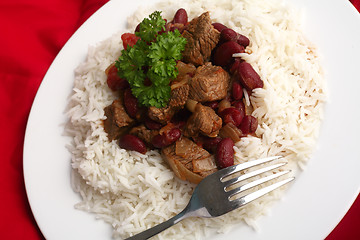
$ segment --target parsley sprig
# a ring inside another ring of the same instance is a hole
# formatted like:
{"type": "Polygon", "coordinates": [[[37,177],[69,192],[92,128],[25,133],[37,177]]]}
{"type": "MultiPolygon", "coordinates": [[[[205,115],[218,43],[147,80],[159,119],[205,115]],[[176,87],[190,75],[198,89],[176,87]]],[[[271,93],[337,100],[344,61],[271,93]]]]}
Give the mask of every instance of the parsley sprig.
{"type": "Polygon", "coordinates": [[[156,11],[140,23],[140,31],[135,33],[140,38],[134,46],[128,46],[127,50],[123,50],[119,58],[116,63],[120,77],[125,78],[129,83],[133,94],[138,100],[142,104],[146,106],[165,107],[169,100],[171,91],[170,86],[171,79],[175,79],[178,74],[176,66],[176,61],[181,59],[181,54],[184,49],[186,42],[186,38],[182,37],[179,31],[170,32],[165,32],[165,21],[161,16],[161,11],[156,11]],[[152,82],[150,86],[145,85],[146,78],[152,82]]]}

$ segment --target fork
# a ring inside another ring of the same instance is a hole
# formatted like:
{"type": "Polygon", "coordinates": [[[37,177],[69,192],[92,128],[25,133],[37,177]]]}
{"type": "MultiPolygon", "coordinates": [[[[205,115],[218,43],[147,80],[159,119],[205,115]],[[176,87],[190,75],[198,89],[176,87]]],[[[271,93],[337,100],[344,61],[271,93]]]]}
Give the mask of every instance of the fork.
{"type": "Polygon", "coordinates": [[[263,158],[228,167],[220,170],[204,178],[196,187],[188,204],[184,210],[175,216],[164,222],[129,238],[126,240],[138,240],[147,239],[159,233],[186,218],[191,217],[201,217],[208,218],[220,216],[245,205],[250,202],[294,180],[294,176],[272,184],[238,198],[231,199],[236,195],[261,184],[277,178],[290,172],[290,170],[279,172],[244,184],[229,190],[229,187],[242,181],[258,175],[284,166],[288,162],[281,162],[252,171],[230,179],[231,180],[226,179],[232,175],[241,171],[261,164],[266,163],[282,158],[281,156],[275,156],[273,157],[263,158]]]}

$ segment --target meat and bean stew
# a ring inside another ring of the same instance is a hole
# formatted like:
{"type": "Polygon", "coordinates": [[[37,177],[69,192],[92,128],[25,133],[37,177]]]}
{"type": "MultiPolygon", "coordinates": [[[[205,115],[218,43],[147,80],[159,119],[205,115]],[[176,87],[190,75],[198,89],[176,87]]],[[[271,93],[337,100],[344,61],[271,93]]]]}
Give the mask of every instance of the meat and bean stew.
{"type": "MultiPolygon", "coordinates": [[[[164,24],[162,28],[157,29],[153,39],[145,39],[152,30],[145,25],[138,24],[134,33],[126,33],[122,35],[123,44],[126,51],[121,54],[130,56],[136,45],[143,46],[147,55],[151,57],[157,55],[151,50],[158,50],[160,45],[152,44],[163,40],[158,36],[169,33],[169,42],[174,36],[180,38],[170,47],[165,47],[166,51],[172,51],[177,46],[182,53],[178,58],[161,60],[156,61],[171,62],[175,65],[162,65],[158,69],[174,69],[175,77],[170,77],[169,83],[158,85],[162,78],[149,78],[151,66],[139,65],[136,71],[141,71],[140,76],[144,77],[139,85],[125,76],[133,77],[128,73],[122,73],[121,62],[110,65],[106,71],[107,77],[107,83],[110,89],[117,92],[119,97],[110,105],[105,108],[104,128],[110,141],[116,140],[121,148],[137,151],[144,154],[149,149],[159,149],[163,157],[177,176],[181,179],[196,183],[200,182],[204,177],[218,170],[234,164],[234,143],[239,141],[243,136],[254,135],[258,125],[257,119],[251,115],[253,109],[245,104],[244,92],[250,95],[253,89],[263,87],[263,82],[260,77],[250,64],[240,58],[233,57],[233,53],[244,53],[246,48],[250,43],[249,39],[220,23],[213,23],[207,11],[189,22],[187,12],[183,9],[178,9],[172,21],[163,20],[164,24]],[[134,87],[141,86],[149,91],[145,93],[152,97],[148,104],[141,101],[138,92],[134,87]],[[155,102],[161,87],[169,90],[166,101],[159,104],[155,102]],[[150,93],[150,87],[157,88],[157,92],[150,93]]],[[[134,61],[126,67],[135,65],[134,61]]],[[[160,70],[154,70],[156,74],[160,70]]],[[[160,75],[165,76],[161,71],[160,75]]],[[[136,63],[142,60],[138,59],[136,63]]]]}

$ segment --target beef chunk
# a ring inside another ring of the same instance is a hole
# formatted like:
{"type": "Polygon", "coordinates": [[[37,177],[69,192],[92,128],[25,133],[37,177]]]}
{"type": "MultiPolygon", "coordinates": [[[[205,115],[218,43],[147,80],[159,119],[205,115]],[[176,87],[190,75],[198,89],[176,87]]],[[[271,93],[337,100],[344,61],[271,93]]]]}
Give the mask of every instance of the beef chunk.
{"type": "Polygon", "coordinates": [[[229,75],[224,69],[219,66],[214,66],[209,62],[202,66],[198,67],[193,78],[189,82],[190,89],[189,90],[189,98],[199,102],[203,102],[214,101],[222,99],[226,97],[228,91],[230,79],[229,75]]]}
{"type": "Polygon", "coordinates": [[[188,97],[189,91],[189,86],[186,82],[186,84],[178,85],[174,88],[172,88],[171,93],[171,97],[169,101],[169,106],[173,108],[180,107],[180,108],[184,106],[186,103],[188,97]]]}
{"type": "MultiPolygon", "coordinates": [[[[182,138],[176,142],[175,147],[175,151],[176,155],[181,157],[185,159],[186,162],[189,161],[193,162],[189,169],[193,171],[194,172],[198,173],[215,169],[217,168],[215,163],[214,156],[201,147],[199,146],[189,139],[185,137],[182,138]]],[[[185,163],[184,160],[183,163],[185,163]]]]}
{"type": "Polygon", "coordinates": [[[204,178],[199,174],[195,173],[191,170],[192,166],[192,162],[188,160],[187,164],[182,162],[187,159],[185,159],[180,156],[176,155],[175,148],[175,144],[173,144],[167,147],[166,147],[161,150],[161,154],[163,158],[169,165],[171,169],[172,169],[176,176],[182,180],[187,180],[193,183],[198,183],[204,178]]]}
{"type": "Polygon", "coordinates": [[[150,106],[148,110],[148,114],[149,118],[153,120],[162,124],[165,124],[169,122],[175,113],[174,109],[169,106],[161,108],[157,108],[153,106],[150,106]]]}
{"type": "Polygon", "coordinates": [[[187,39],[187,43],[184,50],[183,55],[183,60],[188,63],[192,63],[196,66],[202,65],[209,60],[212,51],[218,43],[220,36],[220,32],[213,27],[211,21],[208,11],[198,17],[193,19],[189,24],[184,31],[182,35],[187,39]]]}
{"type": "Polygon", "coordinates": [[[185,104],[187,100],[189,91],[189,87],[187,83],[182,82],[178,82],[174,88],[172,85],[171,96],[168,106],[163,108],[149,107],[148,111],[148,115],[151,119],[160,123],[165,124],[169,122],[173,116],[178,110],[182,109],[185,104]]]}
{"type": "Polygon", "coordinates": [[[203,104],[198,103],[195,108],[195,110],[188,120],[185,127],[185,133],[184,131],[185,136],[189,136],[190,137],[195,136],[195,137],[200,133],[207,136],[211,137],[215,137],[217,136],[222,125],[222,120],[215,112],[212,108],[205,106],[201,105],[203,104]]]}
{"type": "Polygon", "coordinates": [[[135,121],[126,113],[121,97],[120,99],[114,100],[112,104],[108,106],[104,109],[106,118],[104,121],[104,129],[105,131],[108,135],[109,140],[111,141],[118,138],[129,129],[127,128],[132,125],[135,121]]]}
{"type": "Polygon", "coordinates": [[[132,134],[138,137],[143,141],[149,146],[152,146],[151,141],[153,137],[159,134],[159,130],[152,130],[148,129],[143,125],[145,124],[141,124],[141,125],[134,127],[130,130],[129,134],[132,134]]]}
{"type": "Polygon", "coordinates": [[[162,155],[169,164],[172,169],[175,173],[180,179],[187,180],[191,182],[196,183],[200,182],[203,178],[213,172],[217,171],[214,156],[196,144],[188,138],[183,137],[174,144],[162,149],[162,155]]]}
{"type": "Polygon", "coordinates": [[[211,154],[204,149],[200,147],[191,140],[185,137],[184,137],[177,141],[175,145],[176,145],[175,149],[176,155],[183,157],[184,159],[183,163],[186,163],[193,160],[208,158],[211,154]]]}

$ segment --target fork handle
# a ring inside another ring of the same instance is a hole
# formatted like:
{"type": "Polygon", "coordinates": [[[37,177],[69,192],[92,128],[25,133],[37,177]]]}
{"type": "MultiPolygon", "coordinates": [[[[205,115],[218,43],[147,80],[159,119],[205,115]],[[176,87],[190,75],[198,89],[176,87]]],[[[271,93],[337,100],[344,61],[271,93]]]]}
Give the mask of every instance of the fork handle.
{"type": "Polygon", "coordinates": [[[126,239],[127,240],[144,240],[149,238],[161,232],[179,222],[187,217],[185,211],[183,211],[181,212],[175,216],[164,222],[155,226],[140,233],[126,239]]]}

